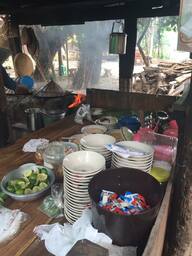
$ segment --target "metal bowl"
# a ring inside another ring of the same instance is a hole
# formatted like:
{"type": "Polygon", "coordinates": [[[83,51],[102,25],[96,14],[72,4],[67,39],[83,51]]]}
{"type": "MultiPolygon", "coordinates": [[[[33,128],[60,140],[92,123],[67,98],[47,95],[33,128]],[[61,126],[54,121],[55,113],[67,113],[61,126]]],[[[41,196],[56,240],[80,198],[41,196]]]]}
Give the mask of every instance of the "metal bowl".
{"type": "Polygon", "coordinates": [[[37,165],[33,163],[29,163],[27,164],[21,165],[19,168],[14,170],[10,172],[5,176],[3,178],[1,184],[1,188],[4,193],[8,195],[12,198],[19,201],[31,201],[41,197],[42,196],[48,191],[53,184],[55,180],[55,176],[53,172],[48,168],[43,166],[37,165]],[[25,195],[18,195],[7,191],[6,186],[8,181],[14,179],[21,178],[26,171],[35,167],[38,168],[46,168],[48,172],[49,181],[49,185],[44,189],[43,189],[40,191],[25,195]]]}

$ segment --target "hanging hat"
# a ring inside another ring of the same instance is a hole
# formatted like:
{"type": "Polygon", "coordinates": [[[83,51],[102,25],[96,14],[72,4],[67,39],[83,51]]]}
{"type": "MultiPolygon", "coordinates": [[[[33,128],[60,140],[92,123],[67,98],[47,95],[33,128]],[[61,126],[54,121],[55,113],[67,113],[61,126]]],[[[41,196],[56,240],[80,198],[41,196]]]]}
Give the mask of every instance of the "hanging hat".
{"type": "Polygon", "coordinates": [[[14,61],[14,65],[15,71],[18,76],[31,76],[34,70],[33,69],[33,65],[32,61],[29,56],[23,53],[19,53],[15,56],[14,61]]]}

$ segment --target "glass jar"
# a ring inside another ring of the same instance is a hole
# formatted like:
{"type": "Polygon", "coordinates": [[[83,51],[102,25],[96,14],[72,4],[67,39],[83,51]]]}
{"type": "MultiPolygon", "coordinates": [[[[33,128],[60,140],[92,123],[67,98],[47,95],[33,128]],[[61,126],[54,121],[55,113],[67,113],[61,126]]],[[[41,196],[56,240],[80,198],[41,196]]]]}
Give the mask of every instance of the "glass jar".
{"type": "Polygon", "coordinates": [[[43,156],[45,151],[49,144],[49,142],[44,142],[46,143],[43,143],[38,146],[37,147],[35,154],[35,160],[36,164],[43,164],[44,158],[43,156]]]}
{"type": "Polygon", "coordinates": [[[64,147],[62,142],[52,142],[51,144],[50,142],[44,153],[44,166],[45,166],[53,170],[55,174],[56,180],[62,182],[63,180],[63,172],[62,165],[64,157],[64,147]]]}

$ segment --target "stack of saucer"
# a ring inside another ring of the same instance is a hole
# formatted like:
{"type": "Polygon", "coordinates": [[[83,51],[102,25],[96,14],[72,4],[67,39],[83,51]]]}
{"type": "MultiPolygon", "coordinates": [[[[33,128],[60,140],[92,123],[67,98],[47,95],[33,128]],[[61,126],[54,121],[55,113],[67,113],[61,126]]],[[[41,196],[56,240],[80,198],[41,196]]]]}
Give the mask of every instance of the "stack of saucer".
{"type": "Polygon", "coordinates": [[[89,151],[78,151],[70,154],[65,157],[63,161],[64,181],[64,213],[66,218],[71,224],[75,222],[81,215],[84,209],[90,206],[90,200],[88,192],[88,185],[93,176],[101,171],[105,169],[105,159],[102,155],[95,152],[89,151]]]}
{"type": "Polygon", "coordinates": [[[132,141],[121,141],[123,142],[119,142],[115,145],[119,145],[122,146],[126,148],[130,151],[130,156],[126,158],[125,158],[118,154],[113,152],[112,159],[112,167],[118,167],[116,168],[122,167],[126,167],[138,169],[143,171],[148,172],[150,171],[152,166],[153,160],[154,151],[152,147],[143,143],[132,141]]]}
{"type": "Polygon", "coordinates": [[[105,148],[105,145],[115,143],[116,139],[112,136],[104,134],[91,134],[84,137],[80,140],[80,149],[83,150],[93,151],[99,153],[104,156],[106,161],[106,165],[108,166],[111,164],[111,160],[112,154],[110,151],[105,148]]]}

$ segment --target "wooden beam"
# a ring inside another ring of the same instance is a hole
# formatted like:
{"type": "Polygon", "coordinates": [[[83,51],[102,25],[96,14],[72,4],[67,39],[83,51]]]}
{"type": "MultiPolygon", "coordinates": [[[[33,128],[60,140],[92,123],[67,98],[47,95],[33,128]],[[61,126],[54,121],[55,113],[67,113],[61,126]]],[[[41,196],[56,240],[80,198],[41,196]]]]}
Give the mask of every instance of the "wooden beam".
{"type": "Polygon", "coordinates": [[[8,36],[9,46],[12,54],[13,60],[15,56],[15,55],[20,52],[22,52],[20,36],[19,30],[19,26],[15,23],[14,24],[11,20],[9,21],[8,22],[8,36]]]}
{"type": "Polygon", "coordinates": [[[19,24],[32,25],[32,24],[53,25],[57,25],[80,24],[86,21],[106,20],[115,19],[126,19],[127,17],[132,18],[146,17],[167,16],[172,16],[179,15],[179,1],[177,0],[176,3],[170,5],[163,8],[152,9],[152,6],[147,5],[146,2],[140,2],[136,4],[135,3],[131,4],[131,3],[124,6],[110,6],[100,7],[96,6],[90,7],[80,7],[68,8],[65,6],[58,8],[53,6],[48,9],[38,9],[34,11],[33,8],[23,11],[22,7],[17,12],[12,12],[12,16],[13,20],[19,24]]]}
{"type": "Polygon", "coordinates": [[[125,34],[126,32],[128,37],[127,39],[127,43],[126,54],[122,55],[119,55],[119,87],[120,91],[128,92],[129,90],[129,82],[133,72],[134,66],[135,55],[135,51],[137,35],[137,19],[135,18],[128,18],[126,19],[125,20],[125,26],[124,24],[125,30],[125,34]]]}
{"type": "Polygon", "coordinates": [[[163,249],[166,230],[167,221],[168,217],[170,203],[171,199],[172,187],[172,181],[170,181],[167,186],[165,194],[159,213],[155,223],[149,237],[148,242],[142,255],[145,256],[162,256],[163,249]]]}
{"type": "Polygon", "coordinates": [[[160,95],[158,96],[154,95],[150,95],[138,93],[133,93],[108,90],[91,89],[87,89],[87,102],[93,107],[107,108],[121,110],[130,110],[137,111],[141,110],[146,111],[153,111],[166,110],[173,105],[173,104],[176,100],[176,97],[164,96],[160,95]]]}

